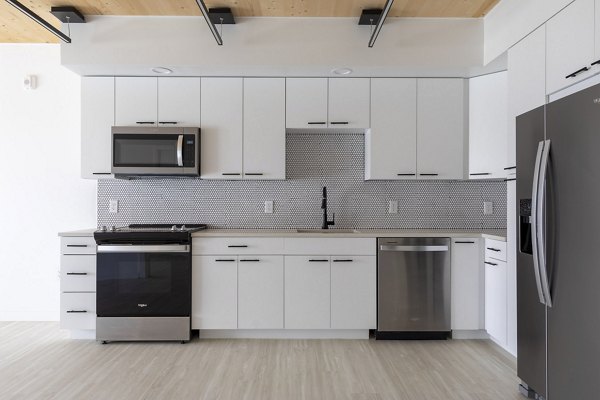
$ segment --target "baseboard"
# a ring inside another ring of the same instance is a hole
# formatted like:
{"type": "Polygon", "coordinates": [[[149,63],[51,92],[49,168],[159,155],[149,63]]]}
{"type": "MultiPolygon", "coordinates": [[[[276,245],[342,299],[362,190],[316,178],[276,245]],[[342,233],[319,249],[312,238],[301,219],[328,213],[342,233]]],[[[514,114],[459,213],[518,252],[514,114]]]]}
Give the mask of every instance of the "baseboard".
{"type": "Polygon", "coordinates": [[[452,339],[465,340],[465,339],[472,340],[472,339],[479,340],[486,340],[490,338],[485,330],[452,330],[452,339]]]}
{"type": "Polygon", "coordinates": [[[241,330],[199,330],[199,336],[200,340],[205,339],[369,339],[369,330],[288,330],[284,329],[278,330],[241,330]]]}
{"type": "Polygon", "coordinates": [[[85,340],[95,340],[96,338],[96,331],[94,330],[71,330],[69,331],[71,340],[72,339],[85,340]]]}

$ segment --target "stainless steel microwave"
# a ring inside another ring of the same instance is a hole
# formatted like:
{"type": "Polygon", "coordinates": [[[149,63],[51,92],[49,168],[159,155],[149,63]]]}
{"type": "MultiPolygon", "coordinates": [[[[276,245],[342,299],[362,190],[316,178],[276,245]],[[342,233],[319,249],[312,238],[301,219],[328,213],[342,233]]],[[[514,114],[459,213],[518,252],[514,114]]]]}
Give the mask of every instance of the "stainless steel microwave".
{"type": "Polygon", "coordinates": [[[200,176],[200,127],[146,127],[114,126],[111,131],[112,135],[112,151],[111,172],[117,176],[200,176]]]}

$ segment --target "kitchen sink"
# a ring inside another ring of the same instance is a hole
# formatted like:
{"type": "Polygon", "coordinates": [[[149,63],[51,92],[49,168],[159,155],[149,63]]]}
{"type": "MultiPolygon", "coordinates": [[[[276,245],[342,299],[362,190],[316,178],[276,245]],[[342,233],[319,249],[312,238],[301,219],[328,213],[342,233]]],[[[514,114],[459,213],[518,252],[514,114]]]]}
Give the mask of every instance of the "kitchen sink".
{"type": "Polygon", "coordinates": [[[314,233],[339,234],[344,234],[361,233],[357,230],[351,229],[297,229],[296,232],[299,233],[314,233]]]}

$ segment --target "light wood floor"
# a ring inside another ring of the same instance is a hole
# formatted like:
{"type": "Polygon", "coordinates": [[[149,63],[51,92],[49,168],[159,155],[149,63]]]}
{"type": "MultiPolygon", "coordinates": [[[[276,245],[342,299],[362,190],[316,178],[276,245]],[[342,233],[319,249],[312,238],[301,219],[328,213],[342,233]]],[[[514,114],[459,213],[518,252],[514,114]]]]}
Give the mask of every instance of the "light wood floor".
{"type": "Polygon", "coordinates": [[[130,399],[261,399],[293,400],[297,399],[408,400],[519,400],[514,362],[489,341],[464,341],[284,340],[195,340],[187,344],[171,343],[114,343],[102,345],[93,341],[70,340],[56,323],[14,322],[0,322],[0,399],[98,399],[107,400],[130,399]]]}

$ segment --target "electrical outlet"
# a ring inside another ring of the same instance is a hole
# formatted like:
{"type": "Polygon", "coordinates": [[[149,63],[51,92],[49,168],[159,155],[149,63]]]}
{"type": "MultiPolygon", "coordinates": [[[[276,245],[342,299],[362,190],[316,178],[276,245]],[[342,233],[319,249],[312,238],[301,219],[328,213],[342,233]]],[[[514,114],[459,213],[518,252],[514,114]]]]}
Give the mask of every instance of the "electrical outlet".
{"type": "Polygon", "coordinates": [[[264,204],[264,213],[272,214],[273,212],[273,201],[265,201],[264,204]]]}
{"type": "Polygon", "coordinates": [[[493,203],[488,201],[485,201],[484,204],[484,215],[492,215],[493,213],[493,203]]]}
{"type": "Polygon", "coordinates": [[[398,201],[396,200],[390,200],[388,203],[388,214],[397,214],[398,212],[398,201]]]}
{"type": "Polygon", "coordinates": [[[119,200],[115,200],[111,199],[110,201],[109,199],[109,213],[118,213],[119,204],[119,200]]]}

